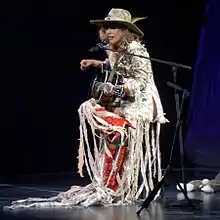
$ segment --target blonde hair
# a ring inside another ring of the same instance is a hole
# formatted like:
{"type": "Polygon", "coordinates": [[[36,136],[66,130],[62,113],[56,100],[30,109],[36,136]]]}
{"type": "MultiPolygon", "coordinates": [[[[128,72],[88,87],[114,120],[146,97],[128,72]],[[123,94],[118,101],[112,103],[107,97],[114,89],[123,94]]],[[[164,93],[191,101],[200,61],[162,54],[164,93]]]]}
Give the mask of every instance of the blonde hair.
{"type": "MultiPolygon", "coordinates": [[[[136,41],[140,41],[140,37],[136,34],[127,29],[120,29],[123,33],[124,37],[124,41],[123,44],[122,42],[123,46],[129,45],[128,44],[135,40],[136,41]]],[[[99,39],[102,41],[108,40],[107,39],[106,30],[102,27],[100,27],[98,34],[99,35],[99,39]]]]}
{"type": "Polygon", "coordinates": [[[107,37],[105,29],[102,27],[101,27],[98,32],[98,38],[102,41],[108,40],[107,39],[107,37]]]}

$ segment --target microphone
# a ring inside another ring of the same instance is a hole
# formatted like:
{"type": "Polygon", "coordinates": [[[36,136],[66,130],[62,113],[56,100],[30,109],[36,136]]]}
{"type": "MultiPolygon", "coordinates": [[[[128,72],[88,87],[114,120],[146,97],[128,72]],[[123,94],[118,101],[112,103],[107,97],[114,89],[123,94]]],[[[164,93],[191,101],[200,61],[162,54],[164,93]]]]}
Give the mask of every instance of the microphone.
{"type": "Polygon", "coordinates": [[[99,50],[105,49],[107,45],[107,43],[108,42],[104,41],[100,43],[95,44],[97,45],[95,46],[94,46],[88,50],[90,51],[88,52],[97,52],[99,50]]]}
{"type": "Polygon", "coordinates": [[[185,92],[185,93],[188,97],[189,93],[186,89],[184,89],[177,85],[170,82],[165,83],[170,87],[176,90],[181,92],[185,92]]]}

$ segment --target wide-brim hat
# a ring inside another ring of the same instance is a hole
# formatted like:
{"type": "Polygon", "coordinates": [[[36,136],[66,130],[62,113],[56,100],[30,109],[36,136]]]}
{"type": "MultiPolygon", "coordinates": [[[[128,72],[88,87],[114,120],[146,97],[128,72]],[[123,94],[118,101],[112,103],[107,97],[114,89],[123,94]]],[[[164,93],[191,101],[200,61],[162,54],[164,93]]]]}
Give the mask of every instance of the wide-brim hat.
{"type": "Polygon", "coordinates": [[[130,12],[124,9],[112,8],[108,14],[104,19],[94,20],[90,20],[90,22],[91,24],[100,25],[100,26],[106,24],[119,24],[128,29],[132,32],[136,34],[140,37],[144,37],[144,33],[140,30],[138,26],[134,24],[137,21],[142,20],[148,18],[146,17],[134,17],[133,19],[130,13],[130,12]]]}

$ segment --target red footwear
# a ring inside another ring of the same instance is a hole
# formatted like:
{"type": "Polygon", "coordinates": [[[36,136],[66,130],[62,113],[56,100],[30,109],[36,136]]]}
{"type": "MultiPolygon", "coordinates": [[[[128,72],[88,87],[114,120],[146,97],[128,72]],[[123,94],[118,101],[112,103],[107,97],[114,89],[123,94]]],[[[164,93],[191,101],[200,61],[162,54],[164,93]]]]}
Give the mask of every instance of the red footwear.
{"type": "Polygon", "coordinates": [[[116,172],[112,172],[112,175],[111,172],[112,169],[114,158],[116,155],[116,147],[109,147],[109,151],[111,152],[112,157],[107,155],[105,152],[105,158],[104,171],[103,176],[104,174],[104,182],[107,187],[115,191],[117,190],[119,184],[118,183],[116,179],[116,174],[120,173],[119,174],[120,178],[122,178],[123,172],[123,164],[126,158],[126,151],[127,147],[124,146],[120,148],[120,150],[117,161],[116,166],[116,172]],[[110,175],[111,173],[111,177],[110,175]]]}

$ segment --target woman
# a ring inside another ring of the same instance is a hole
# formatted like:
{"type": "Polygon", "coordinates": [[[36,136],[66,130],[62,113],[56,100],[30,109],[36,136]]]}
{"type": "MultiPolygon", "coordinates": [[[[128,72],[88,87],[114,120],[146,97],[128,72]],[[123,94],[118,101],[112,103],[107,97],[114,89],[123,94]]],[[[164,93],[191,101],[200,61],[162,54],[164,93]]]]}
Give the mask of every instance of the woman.
{"type": "Polygon", "coordinates": [[[83,178],[83,166],[85,162],[88,173],[91,179],[91,184],[85,187],[73,186],[69,191],[61,193],[57,196],[47,199],[34,199],[22,200],[14,202],[10,208],[29,207],[63,206],[70,207],[76,204],[86,206],[97,204],[121,204],[134,202],[141,198],[146,198],[149,192],[154,186],[154,179],[161,179],[161,162],[159,144],[160,124],[168,122],[164,115],[159,95],[154,82],[152,69],[150,60],[130,55],[132,54],[150,57],[147,51],[140,41],[144,34],[133,22],[144,18],[132,19],[131,14],[126,10],[112,8],[105,20],[92,20],[91,23],[99,26],[101,40],[107,40],[108,44],[107,54],[108,58],[104,61],[92,60],[82,60],[80,64],[81,69],[84,70],[91,66],[102,68],[107,65],[111,70],[110,75],[113,74],[120,78],[119,82],[116,86],[112,81],[99,84],[96,88],[96,93],[101,91],[103,95],[101,99],[93,98],[83,103],[79,108],[80,124],[80,141],[78,162],[79,173],[83,178]],[[93,153],[89,144],[87,132],[88,129],[92,131],[94,146],[93,153]],[[91,128],[87,128],[88,123],[91,128]]]}

